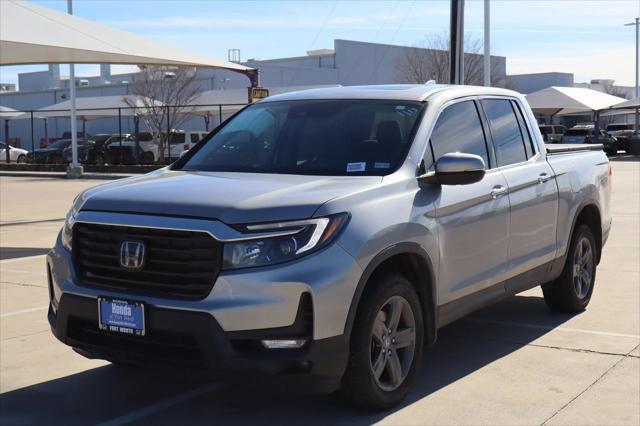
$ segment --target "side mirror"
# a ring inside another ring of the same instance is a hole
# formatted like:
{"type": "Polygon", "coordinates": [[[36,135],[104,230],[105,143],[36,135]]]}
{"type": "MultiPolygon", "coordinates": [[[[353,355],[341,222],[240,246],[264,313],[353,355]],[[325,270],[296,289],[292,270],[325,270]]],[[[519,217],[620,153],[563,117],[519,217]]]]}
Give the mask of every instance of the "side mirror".
{"type": "Polygon", "coordinates": [[[463,153],[447,153],[438,159],[435,164],[435,170],[427,173],[417,178],[420,182],[442,185],[461,185],[474,183],[479,181],[484,177],[486,169],[484,161],[481,157],[476,155],[463,153]]]}
{"type": "Polygon", "coordinates": [[[179,154],[179,158],[182,158],[188,151],[189,150],[184,150],[179,154]]]}

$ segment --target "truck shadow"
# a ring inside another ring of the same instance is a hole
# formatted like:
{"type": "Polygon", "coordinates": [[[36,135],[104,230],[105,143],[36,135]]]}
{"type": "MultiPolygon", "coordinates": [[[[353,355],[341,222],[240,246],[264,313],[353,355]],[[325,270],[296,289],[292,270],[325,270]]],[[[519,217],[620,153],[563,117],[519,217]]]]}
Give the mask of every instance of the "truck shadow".
{"type": "Polygon", "coordinates": [[[266,385],[255,386],[250,380],[234,385],[224,383],[208,388],[213,377],[200,373],[170,370],[136,370],[108,365],[8,392],[0,395],[0,420],[2,424],[48,423],[83,424],[104,422],[147,409],[142,418],[127,417],[122,420],[152,424],[211,424],[251,424],[262,423],[285,424],[371,424],[432,394],[523,347],[567,321],[572,316],[550,313],[541,297],[529,296],[515,296],[498,304],[475,313],[440,330],[438,343],[424,354],[423,366],[413,388],[403,405],[385,412],[372,413],[355,410],[333,395],[305,395],[266,385]],[[193,396],[172,405],[165,402],[185,394],[193,396]],[[153,405],[157,410],[148,410],[153,405]]]}
{"type": "Polygon", "coordinates": [[[41,248],[19,247],[0,247],[0,260],[4,260],[11,259],[34,256],[47,254],[51,249],[49,248],[41,248]]]}

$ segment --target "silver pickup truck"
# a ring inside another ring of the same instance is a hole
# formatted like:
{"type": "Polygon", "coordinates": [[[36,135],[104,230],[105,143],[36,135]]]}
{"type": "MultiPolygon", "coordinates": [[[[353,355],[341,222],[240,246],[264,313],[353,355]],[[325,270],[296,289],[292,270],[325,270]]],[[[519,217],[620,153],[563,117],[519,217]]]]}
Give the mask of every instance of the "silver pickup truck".
{"type": "Polygon", "coordinates": [[[248,106],[218,128],[171,166],[144,176],[120,180],[84,191],[77,197],[47,261],[50,296],[49,319],[54,336],[84,356],[126,364],[170,363],[228,371],[268,372],[296,382],[309,377],[323,390],[340,389],[359,406],[380,410],[398,403],[409,391],[423,357],[423,346],[434,344],[441,327],[477,309],[540,284],[550,309],[573,313],[585,309],[594,289],[596,269],[612,223],[609,206],[611,170],[601,145],[545,146],[531,111],[521,94],[502,89],[428,84],[330,88],[278,95],[248,106]]]}

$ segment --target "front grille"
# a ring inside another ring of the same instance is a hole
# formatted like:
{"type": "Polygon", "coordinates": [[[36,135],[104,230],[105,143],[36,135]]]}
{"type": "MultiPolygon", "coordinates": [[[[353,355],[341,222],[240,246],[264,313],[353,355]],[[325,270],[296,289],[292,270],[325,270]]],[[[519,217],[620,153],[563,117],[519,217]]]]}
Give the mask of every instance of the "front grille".
{"type": "Polygon", "coordinates": [[[211,290],[220,270],[222,258],[222,245],[208,234],[201,232],[154,229],[108,225],[77,223],[74,225],[73,252],[76,267],[82,285],[121,291],[175,298],[200,299],[206,297],[211,290]],[[146,246],[144,263],[141,269],[131,269],[120,266],[120,246],[123,241],[142,241],[146,246]]]}

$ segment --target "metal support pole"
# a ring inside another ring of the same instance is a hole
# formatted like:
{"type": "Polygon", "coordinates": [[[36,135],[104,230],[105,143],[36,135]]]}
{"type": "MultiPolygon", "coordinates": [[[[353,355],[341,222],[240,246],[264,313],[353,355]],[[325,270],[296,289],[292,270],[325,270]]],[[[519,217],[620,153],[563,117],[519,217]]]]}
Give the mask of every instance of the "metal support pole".
{"type": "Polygon", "coordinates": [[[4,124],[5,144],[5,152],[6,160],[7,164],[10,163],[10,151],[9,144],[10,146],[9,131],[9,120],[5,118],[4,124]]]}
{"type": "MultiPolygon", "coordinates": [[[[72,178],[78,178],[82,176],[82,168],[78,162],[77,126],[76,113],[76,98],[75,73],[74,64],[69,64],[69,79],[70,101],[71,138],[72,142],[71,146],[72,152],[72,160],[67,170],[67,177],[72,178]]],[[[71,16],[73,14],[72,5],[72,0],[67,0],[67,13],[71,16]]]]}
{"type": "MultiPolygon", "coordinates": [[[[639,58],[640,52],[640,18],[636,17],[634,22],[626,24],[624,26],[635,26],[636,34],[635,59],[635,82],[634,99],[640,97],[640,84],[639,80],[640,66],[639,58]]],[[[639,111],[637,107],[635,110],[635,126],[634,124],[635,137],[638,137],[639,125],[639,111]]]]}
{"type": "Polygon", "coordinates": [[[219,126],[222,122],[222,105],[219,105],[219,126]]]}
{"type": "Polygon", "coordinates": [[[45,145],[46,147],[49,143],[48,128],[48,119],[46,118],[44,118],[44,137],[45,145]]]}
{"type": "Polygon", "coordinates": [[[82,121],[82,131],[83,139],[87,140],[86,135],[86,121],[84,118],[82,121]]]}
{"type": "MultiPolygon", "coordinates": [[[[640,97],[640,84],[639,79],[640,65],[639,61],[640,49],[640,38],[639,34],[640,24],[640,18],[635,18],[636,35],[636,39],[635,60],[636,58],[635,67],[635,97],[636,99],[640,97]]],[[[635,137],[638,137],[639,123],[639,110],[637,107],[635,110],[635,137]]]]}
{"type": "Polygon", "coordinates": [[[136,164],[140,164],[140,157],[139,153],[140,153],[139,132],[139,125],[140,119],[137,113],[134,117],[134,121],[135,143],[135,160],[136,164]]]}
{"type": "Polygon", "coordinates": [[[594,124],[594,137],[593,142],[594,144],[598,144],[600,143],[599,139],[600,127],[599,121],[600,121],[599,111],[595,111],[593,112],[594,124]]]}
{"type": "Polygon", "coordinates": [[[208,133],[209,131],[210,119],[210,115],[208,113],[204,116],[205,125],[205,129],[208,133]]]}
{"type": "Polygon", "coordinates": [[[248,88],[248,103],[249,103],[253,102],[252,93],[252,88],[261,86],[260,85],[260,70],[258,69],[252,69],[254,70],[247,71],[246,74],[250,81],[250,85],[248,88]]]}
{"type": "Polygon", "coordinates": [[[34,118],[33,111],[30,111],[30,117],[31,137],[31,144],[32,152],[36,151],[35,150],[35,146],[34,127],[34,118]]]}
{"type": "Polygon", "coordinates": [[[122,129],[121,112],[121,108],[118,108],[118,126],[119,142],[120,160],[120,164],[124,164],[124,158],[122,146],[122,129]]]}
{"type": "Polygon", "coordinates": [[[167,141],[166,139],[167,145],[167,149],[168,159],[170,163],[171,158],[170,143],[171,139],[171,135],[170,114],[170,109],[168,105],[167,106],[167,111],[166,115],[167,119],[167,141]]]}
{"type": "Polygon", "coordinates": [[[491,87],[491,65],[490,42],[490,0],[484,0],[484,63],[483,70],[484,82],[484,86],[491,87]]]}
{"type": "Polygon", "coordinates": [[[464,84],[464,0],[451,0],[450,17],[450,47],[449,51],[450,61],[450,84],[464,84]]]}

